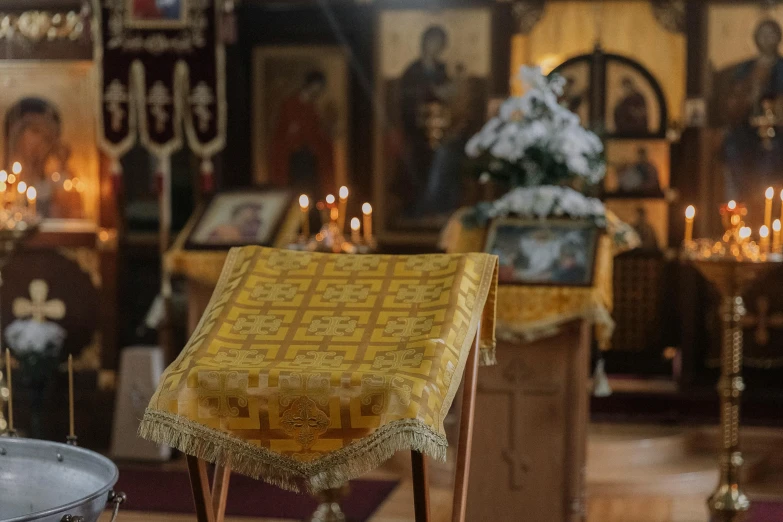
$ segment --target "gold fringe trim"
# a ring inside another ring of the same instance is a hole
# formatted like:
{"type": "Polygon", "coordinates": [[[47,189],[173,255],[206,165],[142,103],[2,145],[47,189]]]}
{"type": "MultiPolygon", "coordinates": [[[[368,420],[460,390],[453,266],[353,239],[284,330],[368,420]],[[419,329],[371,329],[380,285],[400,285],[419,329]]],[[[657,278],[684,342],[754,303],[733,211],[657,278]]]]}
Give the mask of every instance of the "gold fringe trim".
{"type": "Polygon", "coordinates": [[[418,419],[402,419],[390,422],[366,437],[358,440],[313,462],[304,463],[260,447],[193,421],[170,413],[147,409],[145,413],[138,432],[140,437],[159,444],[166,444],[188,454],[212,463],[229,466],[232,470],[295,492],[308,491],[313,493],[327,489],[340,487],[348,481],[359,477],[380,466],[396,452],[402,450],[415,450],[442,462],[446,461],[447,440],[418,419]]]}

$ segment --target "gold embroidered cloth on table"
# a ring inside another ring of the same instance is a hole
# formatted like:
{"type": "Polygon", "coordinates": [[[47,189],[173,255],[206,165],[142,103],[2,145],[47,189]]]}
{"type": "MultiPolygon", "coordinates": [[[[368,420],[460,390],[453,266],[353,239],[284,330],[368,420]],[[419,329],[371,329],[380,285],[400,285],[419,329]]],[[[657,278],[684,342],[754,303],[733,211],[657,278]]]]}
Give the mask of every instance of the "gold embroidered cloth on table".
{"type": "MultiPolygon", "coordinates": [[[[499,338],[514,341],[531,341],[556,334],[559,326],[575,319],[583,318],[592,321],[596,327],[596,338],[601,349],[609,349],[615,323],[611,316],[613,304],[613,264],[614,248],[611,237],[603,234],[599,240],[593,284],[587,287],[541,286],[517,285],[499,285],[497,296],[498,307],[497,320],[497,334],[499,338]]],[[[441,245],[447,252],[458,253],[484,250],[487,228],[466,228],[461,225],[461,215],[455,215],[450,221],[441,240],[441,245]]]]}
{"type": "Polygon", "coordinates": [[[304,253],[259,247],[232,248],[213,295],[201,321],[177,360],[166,370],[144,416],[139,433],[144,438],[176,447],[184,452],[293,490],[333,488],[380,465],[397,450],[413,449],[445,461],[447,444],[442,423],[457,390],[475,335],[480,335],[484,362],[493,358],[497,258],[486,254],[393,256],[304,253]]]}

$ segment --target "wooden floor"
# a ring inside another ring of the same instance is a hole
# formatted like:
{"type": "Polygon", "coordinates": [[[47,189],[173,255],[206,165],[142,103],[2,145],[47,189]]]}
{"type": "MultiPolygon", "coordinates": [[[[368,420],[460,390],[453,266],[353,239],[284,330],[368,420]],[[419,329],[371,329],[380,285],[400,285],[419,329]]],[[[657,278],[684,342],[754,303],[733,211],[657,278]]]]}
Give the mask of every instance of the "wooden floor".
{"type": "MultiPolygon", "coordinates": [[[[681,439],[669,428],[651,428],[649,438],[639,438],[638,429],[597,427],[591,431],[591,449],[588,461],[588,491],[587,522],[706,522],[708,518],[705,499],[715,482],[713,465],[717,465],[712,450],[696,449],[697,455],[682,454],[681,439]],[[617,465],[628,461],[632,451],[639,462],[640,447],[648,448],[655,457],[655,466],[651,467],[646,485],[639,482],[639,476],[647,476],[647,471],[635,464],[630,468],[617,465]],[[676,456],[670,465],[660,462],[661,451],[669,451],[676,456]],[[673,487],[660,487],[664,483],[672,483],[673,487]],[[633,483],[640,489],[633,490],[633,483]]],[[[407,467],[410,461],[402,452],[368,478],[399,479],[400,483],[371,518],[369,522],[409,522],[413,520],[413,491],[407,467]]],[[[765,459],[769,465],[748,482],[747,491],[752,500],[783,500],[783,457],[778,450],[783,442],[783,432],[769,430],[755,435],[746,433],[747,446],[753,451],[755,446],[763,448],[772,444],[776,457],[765,459]]],[[[451,467],[432,462],[430,476],[433,522],[446,522],[450,519],[451,497],[451,467]]],[[[122,512],[119,522],[182,522],[195,520],[195,516],[122,512]]],[[[284,520],[238,517],[229,517],[230,522],[292,522],[284,520]]],[[[686,438],[692,449],[695,441],[705,440],[705,435],[697,433],[686,438]]],[[[105,513],[100,522],[109,522],[110,516],[105,513]]]]}
{"type": "MultiPolygon", "coordinates": [[[[707,522],[707,514],[702,497],[674,500],[670,498],[662,497],[635,498],[631,497],[600,498],[589,502],[587,522],[707,522]]],[[[410,482],[402,482],[371,519],[371,522],[413,522],[412,489],[410,482]]],[[[196,517],[192,515],[181,515],[122,512],[119,521],[126,522],[192,522],[196,517]]],[[[450,491],[439,489],[431,492],[431,500],[433,508],[433,522],[447,522],[450,517],[450,491]]],[[[264,518],[228,517],[226,522],[292,522],[289,520],[264,518]]],[[[110,516],[106,512],[99,522],[109,522],[110,516]]]]}

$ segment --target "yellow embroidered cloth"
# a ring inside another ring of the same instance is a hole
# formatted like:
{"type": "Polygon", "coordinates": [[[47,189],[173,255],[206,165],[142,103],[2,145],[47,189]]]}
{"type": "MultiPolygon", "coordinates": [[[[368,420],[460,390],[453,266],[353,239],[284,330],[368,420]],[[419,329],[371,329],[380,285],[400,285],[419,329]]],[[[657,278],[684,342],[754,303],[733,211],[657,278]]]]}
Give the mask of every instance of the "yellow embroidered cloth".
{"type": "Polygon", "coordinates": [[[297,252],[252,246],[232,249],[206,311],[180,356],[165,372],[143,418],[139,435],[155,442],[164,443],[208,461],[229,465],[234,470],[293,490],[333,488],[380,465],[397,450],[413,449],[445,461],[447,444],[442,423],[458,387],[470,348],[478,332],[485,361],[493,359],[497,258],[486,254],[390,256],[386,255],[346,255],[297,252]]]}
{"type": "MultiPolygon", "coordinates": [[[[614,253],[610,236],[604,235],[599,239],[593,284],[589,287],[544,286],[524,285],[499,285],[498,290],[497,334],[501,339],[531,341],[556,334],[560,325],[573,320],[583,318],[592,321],[596,327],[596,336],[600,349],[609,349],[615,324],[611,314],[613,306],[613,265],[614,253]]],[[[461,222],[462,215],[458,213],[451,218],[441,240],[442,248],[451,253],[458,253],[484,250],[487,228],[464,228],[461,222]]]]}

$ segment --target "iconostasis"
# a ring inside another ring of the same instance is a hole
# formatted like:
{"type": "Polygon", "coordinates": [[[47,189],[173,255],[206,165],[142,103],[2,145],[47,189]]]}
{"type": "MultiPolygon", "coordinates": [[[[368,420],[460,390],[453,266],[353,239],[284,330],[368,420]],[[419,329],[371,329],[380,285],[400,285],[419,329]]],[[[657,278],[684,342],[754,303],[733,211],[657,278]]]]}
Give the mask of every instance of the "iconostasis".
{"type": "MultiPolygon", "coordinates": [[[[62,0],[62,17],[39,31],[1,31],[0,157],[9,176],[18,162],[22,179],[37,185],[37,210],[45,218],[41,233],[15,261],[14,280],[2,288],[3,325],[15,319],[13,299],[31,299],[31,283],[40,302],[64,301],[67,317],[87,317],[97,309],[98,324],[78,326],[92,335],[71,335],[64,353],[74,352],[81,367],[96,370],[117,365],[116,332],[123,332],[122,345],[150,339],[137,333],[152,300],[160,290],[177,292],[176,282],[159,280],[159,252],[191,215],[199,195],[212,185],[222,191],[250,186],[275,186],[319,200],[345,183],[350,189],[348,215],[361,216],[361,202],[372,202],[375,233],[384,252],[435,251],[439,230],[453,211],[488,196],[468,172],[463,153],[465,142],[509,94],[521,92],[517,72],[522,64],[536,64],[567,77],[565,103],[604,139],[608,171],[601,195],[609,208],[640,231],[644,247],[618,258],[615,273],[615,371],[672,376],[682,382],[711,382],[716,308],[699,281],[677,268],[673,255],[683,236],[683,213],[688,203],[699,207],[696,230],[702,236],[716,229],[718,202],[741,197],[752,207],[762,184],[782,188],[778,132],[762,140],[758,129],[777,129],[783,73],[779,74],[782,8],[768,2],[609,1],[413,2],[240,2],[235,13],[222,12],[221,3],[167,2],[172,10],[142,12],[146,3],[105,2],[92,4],[62,0]],[[425,64],[434,63],[442,93],[427,98],[425,64]],[[65,294],[76,280],[90,285],[83,301],[70,304],[65,294]],[[38,249],[57,258],[63,269],[50,269],[55,261],[24,261],[38,249]],[[146,68],[137,67],[123,52],[150,53],[146,68]],[[103,45],[93,48],[87,21],[101,30],[103,45]],[[188,47],[206,51],[208,67],[189,56],[188,47]],[[84,276],[60,285],[75,266],[84,276]],[[214,21],[204,42],[203,21],[214,21]]],[[[783,365],[773,353],[783,336],[776,328],[783,305],[773,293],[760,290],[749,305],[752,317],[765,317],[748,326],[750,361],[761,369],[783,365]]],[[[4,17],[14,26],[29,6],[18,5],[4,17]]],[[[59,2],[46,2],[51,16],[59,2]]],[[[775,277],[765,287],[778,288],[775,277]]]]}

